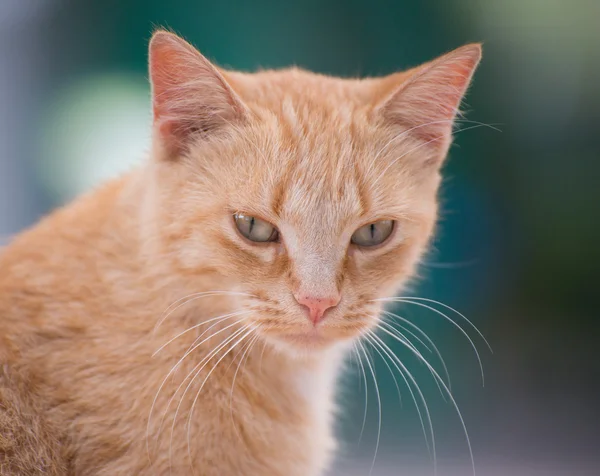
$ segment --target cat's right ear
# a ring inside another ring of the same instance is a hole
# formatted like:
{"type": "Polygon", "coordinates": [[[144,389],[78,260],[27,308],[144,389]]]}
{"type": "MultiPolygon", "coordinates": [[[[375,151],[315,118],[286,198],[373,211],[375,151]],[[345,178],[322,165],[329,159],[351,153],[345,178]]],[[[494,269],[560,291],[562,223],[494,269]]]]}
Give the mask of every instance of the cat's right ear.
{"type": "Polygon", "coordinates": [[[158,31],[152,37],[149,48],[149,72],[152,89],[152,103],[155,140],[158,140],[165,155],[170,158],[179,156],[186,151],[193,139],[213,133],[218,129],[244,120],[248,113],[247,108],[216,67],[187,42],[174,34],[164,31],[158,31]]]}

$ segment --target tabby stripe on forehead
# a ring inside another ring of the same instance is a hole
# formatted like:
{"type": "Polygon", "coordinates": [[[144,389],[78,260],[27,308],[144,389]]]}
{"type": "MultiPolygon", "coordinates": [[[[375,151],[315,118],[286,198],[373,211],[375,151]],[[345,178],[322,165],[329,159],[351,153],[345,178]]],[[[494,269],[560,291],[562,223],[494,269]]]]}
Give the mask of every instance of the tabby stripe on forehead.
{"type": "Polygon", "coordinates": [[[299,161],[295,160],[289,160],[275,188],[272,201],[272,207],[273,211],[277,216],[281,215],[287,191],[290,187],[290,182],[294,171],[297,167],[299,161]]]}
{"type": "Polygon", "coordinates": [[[361,211],[360,210],[360,214],[363,215],[370,209],[371,204],[369,199],[367,187],[364,180],[363,176],[356,166],[354,168],[354,177],[357,189],[357,193],[361,211]]]}
{"type": "Polygon", "coordinates": [[[273,192],[273,198],[271,204],[272,209],[274,214],[279,217],[281,216],[282,209],[284,201],[286,190],[285,185],[286,181],[280,180],[276,186],[273,192]]]}
{"type": "MultiPolygon", "coordinates": [[[[298,152],[301,148],[301,140],[307,136],[307,132],[297,118],[296,113],[291,103],[282,102],[282,105],[288,107],[282,107],[281,113],[280,130],[280,136],[282,143],[290,150],[298,152]]],[[[281,215],[285,199],[287,189],[293,172],[297,165],[298,160],[288,160],[286,163],[273,192],[273,197],[271,202],[272,210],[277,216],[281,215]]]]}

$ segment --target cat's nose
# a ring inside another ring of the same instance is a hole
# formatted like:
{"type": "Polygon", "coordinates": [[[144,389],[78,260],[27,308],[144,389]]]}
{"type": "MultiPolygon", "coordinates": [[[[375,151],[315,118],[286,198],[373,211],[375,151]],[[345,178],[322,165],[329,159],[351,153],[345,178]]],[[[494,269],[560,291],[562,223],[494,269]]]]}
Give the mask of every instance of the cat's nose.
{"type": "Polygon", "coordinates": [[[299,304],[306,307],[308,316],[311,322],[316,325],[322,320],[327,310],[336,306],[340,302],[341,296],[338,294],[326,296],[316,296],[308,294],[298,293],[300,294],[293,294],[299,304]]]}

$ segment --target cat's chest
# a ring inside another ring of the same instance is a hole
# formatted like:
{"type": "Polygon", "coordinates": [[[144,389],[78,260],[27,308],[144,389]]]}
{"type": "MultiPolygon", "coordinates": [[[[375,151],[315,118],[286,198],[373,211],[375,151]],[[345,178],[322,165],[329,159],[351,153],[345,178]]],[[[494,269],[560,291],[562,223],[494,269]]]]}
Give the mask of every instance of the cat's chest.
{"type": "Polygon", "coordinates": [[[178,368],[168,383],[154,382],[160,389],[159,396],[154,395],[148,427],[151,453],[155,466],[163,468],[187,461],[187,465],[201,469],[202,474],[229,474],[317,475],[328,463],[335,446],[331,429],[331,420],[334,392],[335,369],[330,366],[305,366],[288,362],[279,362],[277,354],[246,355],[244,360],[224,357],[222,361],[199,369],[197,362],[203,362],[200,357],[178,368]]]}

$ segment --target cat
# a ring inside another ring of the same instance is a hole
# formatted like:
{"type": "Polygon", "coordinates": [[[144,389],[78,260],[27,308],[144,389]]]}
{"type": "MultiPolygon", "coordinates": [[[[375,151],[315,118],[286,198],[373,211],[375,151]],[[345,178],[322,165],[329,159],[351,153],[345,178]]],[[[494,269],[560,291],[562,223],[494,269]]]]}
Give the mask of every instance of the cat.
{"type": "Polygon", "coordinates": [[[294,68],[249,74],[219,69],[175,33],[156,31],[149,45],[149,71],[152,90],[153,131],[150,157],[145,163],[56,211],[14,239],[0,254],[0,474],[57,475],[322,475],[331,465],[337,444],[333,433],[336,379],[355,341],[378,326],[384,297],[393,296],[412,276],[435,228],[440,169],[447,154],[459,105],[482,55],[480,44],[468,44],[421,66],[380,78],[340,79],[294,68]]]}

